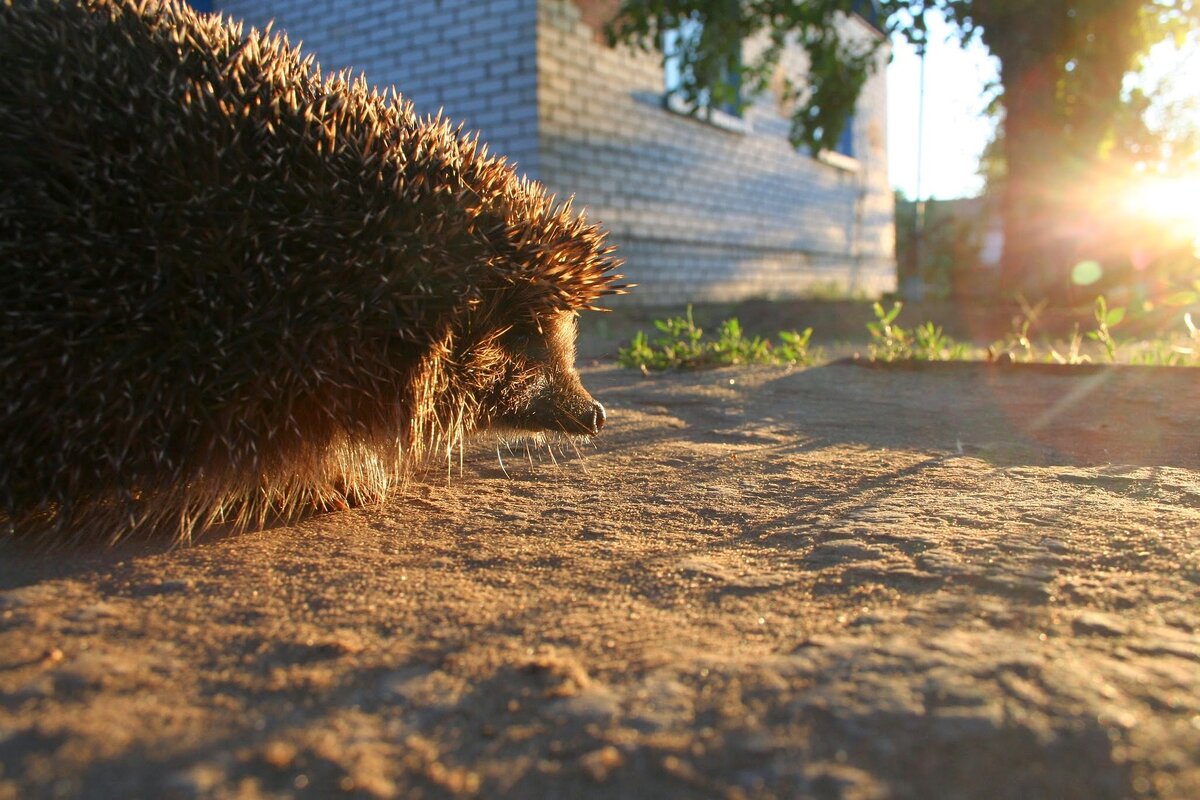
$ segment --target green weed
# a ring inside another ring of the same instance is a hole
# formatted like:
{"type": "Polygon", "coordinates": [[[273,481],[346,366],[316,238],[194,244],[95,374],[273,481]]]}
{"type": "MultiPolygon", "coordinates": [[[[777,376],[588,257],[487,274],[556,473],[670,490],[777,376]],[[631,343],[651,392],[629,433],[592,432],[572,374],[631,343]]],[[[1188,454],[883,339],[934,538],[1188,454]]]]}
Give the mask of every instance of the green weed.
{"type": "MultiPolygon", "coordinates": [[[[1112,331],[1126,319],[1125,307],[1110,308],[1105,296],[1098,296],[1093,304],[1094,329],[1082,332],[1078,323],[1067,340],[1057,345],[1043,341],[1037,345],[1031,331],[1047,304],[1032,305],[1020,297],[1021,313],[1013,318],[1009,334],[982,350],[948,336],[942,327],[930,321],[908,328],[896,322],[904,305],[897,300],[888,309],[876,301],[872,307],[875,319],[866,325],[870,338],[868,353],[871,360],[889,362],[904,360],[935,361],[958,361],[979,358],[1026,363],[1088,364],[1097,355],[1095,347],[1084,348],[1087,340],[1095,342],[1108,362],[1115,363],[1119,355],[1130,364],[1166,366],[1200,366],[1200,330],[1189,311],[1183,317],[1188,336],[1163,337],[1140,341],[1119,341],[1112,331]]],[[[698,369],[728,365],[750,364],[809,365],[821,356],[810,344],[813,330],[779,332],[775,341],[747,334],[735,317],[719,323],[715,338],[706,338],[702,329],[695,323],[690,305],[685,315],[653,322],[660,335],[652,339],[639,330],[628,346],[617,349],[620,365],[643,370],[698,369]]],[[[1200,300],[1200,281],[1195,295],[1180,299],[1200,300]]]]}
{"type": "Polygon", "coordinates": [[[1037,321],[1048,302],[1044,300],[1035,305],[1029,303],[1023,295],[1018,294],[1016,298],[1021,310],[1012,320],[1009,333],[1003,338],[995,342],[986,349],[989,360],[995,360],[1005,356],[1013,362],[1031,363],[1037,360],[1033,343],[1030,337],[1030,329],[1037,321]]]}
{"type": "Polygon", "coordinates": [[[956,341],[945,333],[943,328],[930,321],[907,330],[895,321],[903,307],[903,302],[896,301],[889,310],[877,302],[873,306],[875,321],[866,323],[871,339],[869,354],[871,359],[888,362],[902,360],[944,361],[949,360],[966,360],[974,354],[968,344],[956,341]]]}
{"type": "Polygon", "coordinates": [[[938,361],[956,361],[967,360],[970,356],[970,349],[968,344],[957,341],[946,335],[941,326],[937,326],[932,322],[927,322],[914,328],[913,333],[914,339],[912,357],[917,360],[938,361]]]}
{"type": "Polygon", "coordinates": [[[1101,295],[1096,298],[1094,306],[1094,316],[1098,327],[1086,334],[1088,338],[1100,343],[1104,348],[1110,363],[1115,363],[1117,350],[1119,345],[1111,333],[1111,328],[1117,326],[1125,317],[1125,309],[1121,307],[1109,309],[1105,297],[1101,295]]]}
{"type": "Polygon", "coordinates": [[[1047,363],[1056,363],[1070,365],[1079,365],[1091,362],[1090,357],[1081,353],[1083,337],[1079,330],[1080,325],[1076,324],[1068,341],[1066,352],[1061,354],[1057,349],[1051,347],[1049,357],[1046,359],[1047,363]]]}
{"type": "Polygon", "coordinates": [[[814,355],[809,346],[812,330],[779,332],[777,344],[758,336],[747,336],[736,317],[720,322],[715,340],[706,340],[702,329],[695,323],[690,305],[685,316],[656,320],[654,324],[661,334],[653,342],[641,330],[634,336],[629,346],[618,349],[618,362],[623,366],[643,370],[694,369],[743,364],[775,364],[801,366],[812,363],[814,355]]]}
{"type": "Polygon", "coordinates": [[[1140,347],[1129,356],[1130,363],[1139,365],[1162,366],[1197,366],[1200,362],[1200,330],[1194,322],[1191,312],[1186,312],[1183,319],[1187,332],[1187,337],[1182,344],[1160,338],[1140,343],[1140,347]]]}
{"type": "Polygon", "coordinates": [[[872,360],[891,361],[912,358],[912,338],[906,330],[894,322],[903,308],[903,302],[896,301],[888,311],[877,301],[872,306],[876,320],[866,324],[872,340],[869,346],[869,355],[872,360]]]}

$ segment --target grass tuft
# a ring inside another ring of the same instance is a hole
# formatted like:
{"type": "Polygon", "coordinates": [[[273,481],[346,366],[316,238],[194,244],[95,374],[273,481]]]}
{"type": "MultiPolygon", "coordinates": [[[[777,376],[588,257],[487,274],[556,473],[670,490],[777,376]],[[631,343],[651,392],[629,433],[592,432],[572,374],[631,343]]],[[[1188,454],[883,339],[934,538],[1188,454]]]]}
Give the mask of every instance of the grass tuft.
{"type": "Polygon", "coordinates": [[[742,364],[770,364],[790,366],[803,366],[812,363],[815,355],[808,346],[813,330],[780,332],[775,342],[756,336],[747,336],[737,318],[728,319],[719,324],[716,339],[705,339],[703,329],[696,325],[690,304],[685,316],[657,320],[653,323],[661,334],[652,341],[642,330],[634,336],[629,346],[618,349],[618,362],[623,366],[642,370],[699,369],[742,364]]]}
{"type": "MultiPolygon", "coordinates": [[[[985,348],[954,339],[932,320],[907,328],[897,322],[904,303],[897,301],[887,308],[877,301],[872,307],[875,319],[865,324],[869,335],[868,356],[873,361],[986,361],[1004,363],[1054,363],[1072,365],[1091,363],[1094,356],[1116,364],[1119,356],[1129,364],[1157,366],[1200,366],[1200,332],[1190,312],[1182,316],[1188,335],[1140,340],[1118,340],[1112,331],[1126,319],[1126,308],[1110,306],[1103,295],[1096,297],[1093,307],[1094,329],[1082,331],[1077,324],[1067,341],[1035,341],[1030,332],[1047,304],[1032,305],[1019,297],[1021,313],[1013,318],[1011,332],[985,348]]],[[[736,317],[720,322],[715,337],[709,339],[695,322],[690,304],[685,315],[654,321],[659,334],[653,340],[640,330],[627,347],[618,348],[618,362],[623,366],[648,371],[701,369],[727,365],[764,364],[805,367],[821,359],[821,352],[811,346],[812,328],[779,332],[775,340],[747,335],[736,317]]],[[[1200,282],[1197,294],[1187,299],[1200,302],[1200,282]]]]}

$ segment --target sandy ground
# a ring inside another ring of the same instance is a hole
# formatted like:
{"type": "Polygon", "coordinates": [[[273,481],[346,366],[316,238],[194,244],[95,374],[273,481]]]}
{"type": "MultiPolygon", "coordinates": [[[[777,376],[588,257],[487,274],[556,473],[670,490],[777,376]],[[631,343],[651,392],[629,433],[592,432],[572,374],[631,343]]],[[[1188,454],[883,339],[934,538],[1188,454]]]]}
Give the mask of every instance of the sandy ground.
{"type": "Polygon", "coordinates": [[[503,454],[507,477],[489,443],[468,451],[463,475],[428,474],[395,502],[168,552],[141,547],[43,557],[0,551],[0,797],[518,796],[523,797],[1012,797],[1200,797],[1200,438],[1195,423],[1200,371],[993,368],[953,365],[913,370],[834,365],[805,370],[733,369],[650,377],[605,365],[585,369],[585,381],[610,409],[610,428],[582,452],[503,454]]]}

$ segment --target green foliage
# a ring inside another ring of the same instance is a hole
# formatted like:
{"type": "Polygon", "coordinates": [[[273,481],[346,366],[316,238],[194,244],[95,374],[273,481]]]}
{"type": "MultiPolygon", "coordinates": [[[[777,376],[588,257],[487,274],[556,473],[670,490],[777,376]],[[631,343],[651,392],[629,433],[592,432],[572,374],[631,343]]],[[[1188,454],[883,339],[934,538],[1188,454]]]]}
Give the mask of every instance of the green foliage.
{"type": "Polygon", "coordinates": [[[675,56],[681,60],[681,95],[692,108],[700,109],[708,97],[714,105],[741,104],[782,78],[784,102],[796,101],[792,122],[792,140],[815,151],[832,146],[838,139],[876,62],[886,36],[869,43],[847,41],[836,24],[839,17],[876,5],[879,24],[887,35],[897,34],[922,47],[927,39],[925,15],[936,10],[957,26],[964,42],[977,37],[1002,61],[1004,76],[1021,77],[1027,66],[1053,70],[1049,96],[1058,138],[1075,139],[1092,152],[1115,136],[1113,126],[1122,113],[1122,79],[1149,45],[1168,36],[1178,39],[1200,19],[1200,7],[1191,0],[882,0],[877,3],[831,0],[624,0],[605,30],[610,43],[626,43],[646,51],[662,51],[663,33],[686,23],[698,23],[695,36],[681,37],[675,56]],[[793,74],[780,70],[783,52],[794,41],[808,54],[808,72],[793,74]],[[742,42],[755,37],[767,44],[750,59],[742,60],[742,42]]]}
{"type": "Polygon", "coordinates": [[[914,328],[914,339],[913,358],[918,360],[939,361],[949,360],[954,361],[967,360],[970,356],[970,348],[968,344],[957,341],[945,334],[941,326],[937,326],[932,322],[926,322],[914,328]]]}
{"type": "Polygon", "coordinates": [[[943,328],[929,321],[908,330],[895,322],[903,307],[903,302],[895,302],[889,310],[877,302],[872,305],[876,320],[866,324],[872,340],[869,349],[870,359],[888,362],[902,360],[938,361],[953,360],[965,360],[972,355],[971,349],[966,343],[958,342],[944,332],[943,328]]]}
{"type": "Polygon", "coordinates": [[[1016,299],[1022,311],[1012,319],[1010,331],[1005,337],[989,346],[987,352],[990,361],[1005,355],[1011,361],[1019,363],[1033,363],[1036,359],[1033,343],[1030,337],[1030,330],[1046,307],[1047,301],[1043,300],[1034,305],[1030,304],[1023,295],[1017,294],[1016,299]]]}
{"type": "MultiPolygon", "coordinates": [[[[1189,311],[1182,316],[1187,333],[1138,341],[1116,339],[1111,331],[1126,319],[1125,307],[1110,308],[1106,298],[1098,295],[1093,306],[1094,329],[1082,331],[1077,323],[1066,341],[1035,344],[1031,331],[1045,308],[1045,300],[1033,306],[1021,298],[1021,312],[1013,318],[1010,333],[983,350],[948,336],[942,327],[929,320],[909,328],[897,322],[904,304],[895,301],[889,308],[877,302],[872,305],[874,320],[865,324],[870,337],[868,356],[873,361],[963,361],[981,359],[1006,363],[1052,363],[1078,365],[1091,363],[1098,349],[1109,363],[1116,363],[1119,354],[1129,364],[1161,366],[1200,366],[1200,330],[1189,311]]],[[[715,338],[707,338],[695,322],[690,305],[684,315],[653,322],[660,335],[653,340],[640,330],[626,347],[618,348],[618,362],[623,366],[642,370],[695,369],[744,364],[811,365],[821,354],[810,346],[813,329],[779,332],[775,341],[747,334],[735,317],[719,323],[715,338]]]]}
{"type": "Polygon", "coordinates": [[[1121,307],[1109,309],[1106,298],[1102,295],[1096,298],[1094,306],[1094,316],[1097,323],[1096,329],[1087,333],[1088,338],[1100,343],[1105,349],[1106,354],[1110,363],[1115,363],[1118,345],[1111,333],[1111,328],[1119,324],[1125,317],[1125,309],[1121,307]]]}
{"type": "Polygon", "coordinates": [[[1045,361],[1068,365],[1076,365],[1090,363],[1090,357],[1081,353],[1083,338],[1076,323],[1068,341],[1065,353],[1061,353],[1055,348],[1051,347],[1049,355],[1045,361]]]}
{"type": "Polygon", "coordinates": [[[1159,339],[1136,343],[1125,342],[1127,350],[1136,348],[1129,356],[1129,363],[1137,365],[1162,366],[1200,366],[1200,330],[1195,323],[1191,311],[1182,315],[1187,335],[1183,342],[1159,339]]]}
{"type": "Polygon", "coordinates": [[[609,43],[626,43],[645,51],[663,51],[663,33],[691,22],[697,35],[680,38],[675,56],[681,61],[679,93],[689,107],[699,112],[708,104],[746,106],[747,100],[782,81],[782,101],[795,107],[791,125],[791,140],[816,152],[834,147],[854,109],[863,85],[878,64],[878,55],[887,41],[882,37],[860,42],[848,41],[833,23],[838,15],[850,13],[857,3],[847,0],[622,0],[617,16],[605,27],[609,43]],[[780,71],[783,53],[792,41],[808,52],[810,68],[805,74],[780,71]],[[742,59],[742,42],[759,36],[766,45],[751,59],[742,59]]]}
{"type": "Polygon", "coordinates": [[[780,341],[774,348],[773,354],[775,362],[793,366],[810,365],[816,356],[810,350],[809,345],[813,330],[810,326],[802,331],[781,331],[777,334],[780,341]]]}
{"type": "Polygon", "coordinates": [[[747,336],[736,317],[721,322],[715,340],[706,340],[700,327],[695,324],[690,305],[685,316],[656,320],[653,325],[663,334],[652,342],[642,330],[634,336],[629,346],[618,349],[618,362],[623,366],[643,370],[694,369],[743,364],[775,364],[791,366],[802,366],[811,363],[814,356],[809,347],[812,329],[808,328],[801,332],[785,331],[779,333],[777,344],[759,336],[747,336]]]}
{"type": "Polygon", "coordinates": [[[895,302],[889,310],[885,310],[881,303],[877,302],[872,305],[876,320],[866,324],[873,343],[868,347],[871,360],[890,361],[911,358],[912,350],[912,340],[909,332],[894,322],[903,308],[903,302],[895,302]]]}

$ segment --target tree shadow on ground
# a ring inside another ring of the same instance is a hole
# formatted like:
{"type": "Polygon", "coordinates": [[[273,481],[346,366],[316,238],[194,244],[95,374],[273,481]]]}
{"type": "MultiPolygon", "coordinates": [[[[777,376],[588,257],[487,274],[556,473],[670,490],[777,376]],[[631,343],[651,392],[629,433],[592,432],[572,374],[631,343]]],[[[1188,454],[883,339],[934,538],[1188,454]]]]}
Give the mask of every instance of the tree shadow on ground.
{"type": "Polygon", "coordinates": [[[804,396],[810,404],[794,413],[806,432],[829,441],[859,442],[874,447],[921,449],[940,446],[958,454],[973,455],[999,466],[1036,465],[1104,466],[1111,465],[1200,468],[1200,430],[1196,425],[1196,406],[1200,391],[1200,370],[1126,366],[993,365],[975,362],[909,362],[892,365],[840,362],[823,367],[790,373],[764,385],[762,392],[776,398],[792,393],[804,396]]]}

